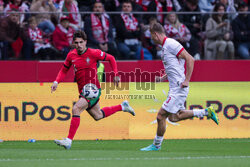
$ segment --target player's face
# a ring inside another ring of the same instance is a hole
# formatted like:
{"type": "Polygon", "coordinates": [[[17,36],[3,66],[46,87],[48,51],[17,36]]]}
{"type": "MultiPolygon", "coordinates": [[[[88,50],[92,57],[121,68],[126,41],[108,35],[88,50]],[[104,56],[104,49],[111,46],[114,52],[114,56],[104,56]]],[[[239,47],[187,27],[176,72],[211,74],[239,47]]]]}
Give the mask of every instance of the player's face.
{"type": "Polygon", "coordinates": [[[151,38],[154,42],[156,44],[160,44],[159,38],[158,37],[158,33],[156,32],[151,32],[151,38]]]}
{"type": "Polygon", "coordinates": [[[85,51],[86,49],[86,42],[88,41],[81,39],[83,38],[76,38],[74,41],[74,43],[78,53],[81,53],[85,51]]]}

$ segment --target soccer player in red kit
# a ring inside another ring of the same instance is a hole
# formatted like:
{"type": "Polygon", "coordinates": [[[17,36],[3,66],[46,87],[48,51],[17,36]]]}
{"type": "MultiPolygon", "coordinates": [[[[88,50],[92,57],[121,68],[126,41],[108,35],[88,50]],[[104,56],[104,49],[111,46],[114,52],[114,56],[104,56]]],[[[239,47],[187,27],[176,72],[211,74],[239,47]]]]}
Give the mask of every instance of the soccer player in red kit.
{"type": "Polygon", "coordinates": [[[72,118],[69,130],[68,138],[61,140],[55,140],[55,143],[62,146],[66,149],[71,149],[72,141],[75,135],[80,123],[80,114],[85,110],[89,111],[88,112],[96,121],[107,117],[117,112],[118,111],[122,111],[127,112],[135,116],[135,112],[129,105],[127,101],[125,101],[121,104],[115,106],[100,108],[99,102],[99,98],[101,93],[100,84],[97,77],[97,61],[109,61],[115,74],[114,81],[114,85],[115,83],[117,87],[121,79],[117,75],[117,65],[115,60],[113,56],[102,51],[98,49],[92,49],[86,47],[87,39],[85,32],[81,31],[77,31],[74,33],[73,40],[76,48],[69,52],[63,66],[59,72],[56,79],[51,87],[51,92],[55,91],[59,83],[63,80],[72,64],[75,72],[75,76],[78,86],[80,97],[73,107],[72,112],[73,115],[72,118]],[[89,84],[87,83],[92,83],[96,85],[99,89],[99,94],[96,99],[88,100],[83,96],[82,91],[84,85],[89,84]]]}

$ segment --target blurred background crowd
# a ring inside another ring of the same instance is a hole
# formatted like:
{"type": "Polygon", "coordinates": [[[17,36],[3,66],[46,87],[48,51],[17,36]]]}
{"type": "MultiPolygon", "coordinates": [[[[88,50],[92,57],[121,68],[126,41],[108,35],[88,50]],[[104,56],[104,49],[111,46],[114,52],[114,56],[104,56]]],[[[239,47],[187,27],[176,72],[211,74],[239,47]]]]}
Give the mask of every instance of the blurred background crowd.
{"type": "Polygon", "coordinates": [[[93,48],[97,48],[113,55],[118,60],[149,60],[160,59],[161,53],[160,54],[161,46],[154,44],[150,37],[149,25],[159,21],[165,28],[167,36],[178,40],[191,55],[197,60],[234,59],[250,59],[249,51],[250,47],[250,25],[249,0],[0,0],[0,60],[64,60],[67,54],[74,46],[72,43],[73,33],[77,30],[84,30],[88,38],[87,46],[93,48]]]}

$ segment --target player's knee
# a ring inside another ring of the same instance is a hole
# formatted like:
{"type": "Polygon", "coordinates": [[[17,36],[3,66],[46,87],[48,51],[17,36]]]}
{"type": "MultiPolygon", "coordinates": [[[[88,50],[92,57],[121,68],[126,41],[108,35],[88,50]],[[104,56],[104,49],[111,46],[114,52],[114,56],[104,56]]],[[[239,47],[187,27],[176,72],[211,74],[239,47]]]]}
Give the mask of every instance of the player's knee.
{"type": "Polygon", "coordinates": [[[99,120],[103,119],[103,115],[99,114],[94,115],[93,117],[95,121],[99,121],[99,120]]]}
{"type": "Polygon", "coordinates": [[[80,115],[81,110],[78,106],[74,105],[72,111],[73,115],[80,115]]]}
{"type": "Polygon", "coordinates": [[[158,113],[157,116],[157,122],[159,122],[165,119],[165,118],[162,114],[158,113]]]}

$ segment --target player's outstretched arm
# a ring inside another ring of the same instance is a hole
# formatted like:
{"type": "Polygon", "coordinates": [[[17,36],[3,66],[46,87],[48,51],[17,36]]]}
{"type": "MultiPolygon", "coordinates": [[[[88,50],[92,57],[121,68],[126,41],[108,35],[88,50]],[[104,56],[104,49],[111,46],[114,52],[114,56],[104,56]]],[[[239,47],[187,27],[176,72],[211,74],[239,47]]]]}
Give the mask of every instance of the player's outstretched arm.
{"type": "Polygon", "coordinates": [[[69,69],[70,68],[65,67],[65,65],[64,65],[59,72],[57,76],[55,81],[53,83],[51,87],[51,93],[52,93],[56,90],[59,83],[60,82],[64,79],[69,69]]]}
{"type": "Polygon", "coordinates": [[[106,60],[109,61],[110,64],[115,74],[114,80],[114,84],[117,86],[118,86],[120,81],[120,77],[116,75],[118,74],[118,72],[117,68],[117,64],[114,57],[112,55],[108,54],[106,56],[106,60]]]}
{"type": "Polygon", "coordinates": [[[190,81],[194,66],[194,61],[195,61],[193,57],[184,49],[181,53],[180,52],[179,58],[185,59],[186,63],[186,75],[185,80],[182,84],[181,86],[182,88],[184,87],[188,87],[189,83],[189,81],[190,81]]]}

